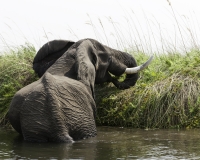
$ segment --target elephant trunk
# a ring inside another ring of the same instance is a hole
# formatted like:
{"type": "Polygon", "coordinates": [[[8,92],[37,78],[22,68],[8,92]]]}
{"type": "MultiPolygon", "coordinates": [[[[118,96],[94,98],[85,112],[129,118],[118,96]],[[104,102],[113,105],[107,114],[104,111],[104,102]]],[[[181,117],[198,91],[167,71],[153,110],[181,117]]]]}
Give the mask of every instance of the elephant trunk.
{"type": "MultiPolygon", "coordinates": [[[[117,70],[119,74],[119,70],[121,70],[121,73],[120,75],[124,73],[126,73],[126,77],[124,81],[123,82],[119,82],[117,79],[113,78],[112,81],[112,82],[117,88],[122,89],[127,89],[131,87],[132,86],[134,86],[137,81],[139,76],[138,73],[140,71],[146,68],[151,62],[153,58],[153,56],[151,56],[148,61],[143,64],[139,66],[137,66],[135,59],[131,57],[132,58],[128,57],[130,58],[128,59],[132,59],[130,63],[130,61],[124,61],[122,65],[119,66],[123,66],[123,67],[119,69],[118,67],[115,67],[115,70],[117,70]],[[124,72],[122,72],[123,69],[124,72]],[[130,67],[132,68],[129,68],[130,67]]],[[[109,71],[115,75],[117,74],[114,74],[114,71],[113,72],[111,71],[113,70],[109,71]]]]}

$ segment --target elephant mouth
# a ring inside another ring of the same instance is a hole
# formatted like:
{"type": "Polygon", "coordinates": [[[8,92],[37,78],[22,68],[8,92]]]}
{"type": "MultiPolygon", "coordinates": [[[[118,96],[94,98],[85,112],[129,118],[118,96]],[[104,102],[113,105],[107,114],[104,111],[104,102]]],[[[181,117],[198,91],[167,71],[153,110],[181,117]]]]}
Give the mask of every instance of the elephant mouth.
{"type": "Polygon", "coordinates": [[[144,70],[147,66],[148,68],[148,66],[151,62],[153,60],[153,56],[152,56],[147,60],[149,61],[147,61],[143,64],[139,66],[130,68],[126,68],[125,72],[126,74],[130,74],[139,73],[137,72],[144,70]]]}
{"type": "Polygon", "coordinates": [[[151,62],[153,60],[153,56],[151,56],[146,62],[139,66],[130,68],[126,68],[124,73],[125,73],[126,78],[125,79],[124,81],[120,82],[119,83],[118,79],[114,78],[112,78],[112,82],[117,88],[122,89],[127,89],[131,87],[132,86],[134,86],[138,78],[138,72],[139,72],[143,70],[148,67],[148,66],[151,62]]]}

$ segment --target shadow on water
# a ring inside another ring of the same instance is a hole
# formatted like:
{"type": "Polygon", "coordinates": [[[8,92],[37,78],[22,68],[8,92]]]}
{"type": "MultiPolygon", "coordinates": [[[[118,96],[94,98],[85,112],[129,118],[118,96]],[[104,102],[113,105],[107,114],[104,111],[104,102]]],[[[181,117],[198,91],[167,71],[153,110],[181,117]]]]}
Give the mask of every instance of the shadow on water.
{"type": "Polygon", "coordinates": [[[96,137],[76,142],[72,144],[58,143],[31,143],[23,141],[21,137],[14,131],[0,129],[0,159],[59,159],[74,160],[72,159],[81,160],[93,160],[116,159],[120,160],[143,159],[200,159],[200,137],[199,130],[147,130],[118,128],[106,127],[98,127],[98,136],[96,137]]]}

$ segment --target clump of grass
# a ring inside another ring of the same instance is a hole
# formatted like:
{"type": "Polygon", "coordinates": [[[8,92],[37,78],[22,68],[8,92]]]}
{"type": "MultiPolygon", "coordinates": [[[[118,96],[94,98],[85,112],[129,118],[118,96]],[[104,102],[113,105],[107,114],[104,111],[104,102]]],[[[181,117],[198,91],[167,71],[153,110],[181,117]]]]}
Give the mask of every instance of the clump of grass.
{"type": "MultiPolygon", "coordinates": [[[[200,55],[199,51],[192,51],[189,53],[184,55],[178,54],[172,54],[156,56],[152,64],[145,70],[140,73],[140,78],[135,86],[129,89],[120,92],[118,91],[108,92],[109,89],[106,86],[102,88],[97,88],[97,102],[98,114],[97,123],[100,125],[123,126],[142,128],[182,128],[189,127],[187,128],[200,127],[200,78],[200,68],[199,63],[200,59],[200,55]]],[[[144,56],[146,60],[146,55],[141,53],[135,56],[138,62],[144,61],[144,56]]]]}
{"type": "Polygon", "coordinates": [[[142,123],[141,122],[142,127],[149,128],[163,128],[184,127],[188,127],[195,124],[188,124],[188,121],[194,116],[199,115],[200,95],[199,89],[200,81],[191,77],[185,76],[178,73],[174,73],[169,77],[160,81],[159,81],[152,85],[147,87],[143,91],[143,93],[139,99],[139,102],[140,106],[144,106],[142,115],[145,117],[141,119],[142,123]]]}
{"type": "Polygon", "coordinates": [[[34,47],[29,44],[24,45],[26,46],[21,46],[17,48],[13,49],[10,49],[7,53],[1,54],[0,59],[0,123],[1,125],[5,125],[7,123],[6,116],[10,103],[14,94],[20,89],[29,84],[37,79],[37,77],[32,69],[32,62],[36,52],[34,47]]]}

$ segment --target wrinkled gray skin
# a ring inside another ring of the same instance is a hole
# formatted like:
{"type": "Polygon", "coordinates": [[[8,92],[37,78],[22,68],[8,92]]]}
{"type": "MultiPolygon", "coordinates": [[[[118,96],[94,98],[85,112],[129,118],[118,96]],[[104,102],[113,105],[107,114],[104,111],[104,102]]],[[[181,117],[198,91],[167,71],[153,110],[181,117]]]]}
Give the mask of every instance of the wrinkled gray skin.
{"type": "Polygon", "coordinates": [[[16,93],[11,103],[8,115],[10,122],[15,130],[22,134],[25,140],[29,141],[40,142],[54,141],[55,142],[72,142],[76,140],[92,137],[96,135],[95,115],[96,109],[94,98],[94,84],[97,83],[112,82],[117,87],[121,89],[125,89],[135,85],[139,74],[127,75],[124,82],[119,82],[111,77],[110,73],[117,76],[123,74],[126,68],[136,66],[136,62],[133,57],[128,54],[127,53],[112,49],[92,39],[85,39],[77,42],[65,41],[60,40],[56,41],[52,41],[44,45],[38,52],[34,60],[33,65],[34,70],[41,78],[37,81],[23,88],[16,93]]]}

